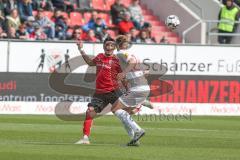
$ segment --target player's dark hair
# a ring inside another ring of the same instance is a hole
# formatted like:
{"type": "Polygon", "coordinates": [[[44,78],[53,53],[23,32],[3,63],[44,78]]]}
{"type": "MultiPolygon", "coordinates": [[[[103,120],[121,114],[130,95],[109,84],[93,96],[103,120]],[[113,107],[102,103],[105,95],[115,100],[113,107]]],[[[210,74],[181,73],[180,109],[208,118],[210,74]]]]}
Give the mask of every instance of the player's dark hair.
{"type": "Polygon", "coordinates": [[[107,37],[104,41],[103,43],[105,44],[110,41],[115,43],[115,40],[113,38],[109,37],[107,37]]]}

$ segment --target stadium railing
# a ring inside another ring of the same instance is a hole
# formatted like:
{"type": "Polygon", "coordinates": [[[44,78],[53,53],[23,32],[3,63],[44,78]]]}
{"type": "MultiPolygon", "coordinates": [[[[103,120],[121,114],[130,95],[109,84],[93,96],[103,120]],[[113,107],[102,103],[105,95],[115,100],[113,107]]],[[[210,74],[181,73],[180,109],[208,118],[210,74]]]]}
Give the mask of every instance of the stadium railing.
{"type": "MultiPolygon", "coordinates": [[[[237,28],[235,32],[236,33],[218,33],[218,27],[217,29],[216,24],[220,22],[219,20],[201,20],[195,23],[187,29],[182,33],[182,40],[183,44],[187,43],[186,36],[189,32],[199,25],[205,26],[203,27],[202,28],[202,34],[205,34],[204,38],[202,40],[202,44],[213,44],[217,42],[212,41],[213,37],[215,38],[219,36],[231,36],[240,38],[240,32],[238,31],[240,22],[239,21],[235,21],[236,24],[238,24],[237,28]]],[[[232,43],[237,44],[239,44],[240,43],[240,39],[235,39],[235,42],[232,43]]]]}

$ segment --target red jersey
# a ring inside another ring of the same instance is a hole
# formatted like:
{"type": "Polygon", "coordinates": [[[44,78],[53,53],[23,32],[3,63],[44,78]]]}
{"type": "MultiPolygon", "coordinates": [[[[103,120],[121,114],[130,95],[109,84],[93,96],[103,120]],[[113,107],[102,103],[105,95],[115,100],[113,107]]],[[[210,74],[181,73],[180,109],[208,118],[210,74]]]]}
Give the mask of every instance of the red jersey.
{"type": "Polygon", "coordinates": [[[109,57],[102,53],[100,54],[98,54],[93,60],[96,65],[97,72],[96,73],[96,93],[107,93],[115,90],[119,88],[119,85],[117,79],[117,75],[122,72],[118,58],[114,55],[109,57]]]}

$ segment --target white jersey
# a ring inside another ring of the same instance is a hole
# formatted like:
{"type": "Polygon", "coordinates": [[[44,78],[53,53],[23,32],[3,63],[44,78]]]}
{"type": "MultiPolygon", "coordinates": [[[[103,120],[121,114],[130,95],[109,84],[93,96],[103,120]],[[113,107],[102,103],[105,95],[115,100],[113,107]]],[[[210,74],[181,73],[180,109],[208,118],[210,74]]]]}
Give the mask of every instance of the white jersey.
{"type": "Polygon", "coordinates": [[[140,61],[135,55],[127,53],[127,50],[120,50],[122,51],[117,51],[119,52],[115,55],[119,58],[122,70],[124,70],[127,66],[132,57],[133,58],[134,58],[136,62],[134,69],[126,74],[126,79],[129,85],[129,93],[125,94],[124,95],[120,97],[120,100],[125,106],[130,107],[135,107],[139,105],[145,101],[148,96],[150,92],[150,88],[142,70],[141,71],[140,61]]]}

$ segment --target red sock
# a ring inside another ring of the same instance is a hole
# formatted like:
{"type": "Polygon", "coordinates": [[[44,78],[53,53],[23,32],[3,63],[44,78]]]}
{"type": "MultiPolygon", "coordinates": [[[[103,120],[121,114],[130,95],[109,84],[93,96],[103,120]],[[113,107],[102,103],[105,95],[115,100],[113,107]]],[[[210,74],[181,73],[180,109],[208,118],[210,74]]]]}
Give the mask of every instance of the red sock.
{"type": "Polygon", "coordinates": [[[89,138],[90,133],[93,120],[92,117],[87,113],[89,112],[86,112],[86,116],[83,126],[83,134],[88,136],[89,138]]]}

